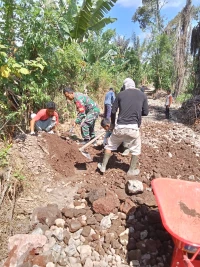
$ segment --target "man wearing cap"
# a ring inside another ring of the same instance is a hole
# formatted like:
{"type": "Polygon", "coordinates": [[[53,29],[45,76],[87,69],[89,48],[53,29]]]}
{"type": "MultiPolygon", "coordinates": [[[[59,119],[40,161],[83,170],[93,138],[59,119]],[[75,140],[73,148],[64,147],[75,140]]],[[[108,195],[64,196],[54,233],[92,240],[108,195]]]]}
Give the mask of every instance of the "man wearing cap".
{"type": "Polygon", "coordinates": [[[103,162],[98,164],[100,171],[104,173],[106,169],[107,164],[112,154],[111,152],[116,150],[122,142],[126,143],[131,154],[132,154],[130,166],[127,174],[131,176],[132,175],[138,175],[140,171],[137,167],[138,155],[142,154],[141,153],[141,140],[139,128],[141,124],[141,116],[148,116],[148,104],[146,95],[138,89],[135,88],[135,83],[132,79],[128,78],[123,81],[123,89],[117,96],[113,105],[111,115],[111,124],[110,128],[113,132],[108,140],[108,143],[105,147],[105,151],[104,155],[103,162]],[[116,113],[119,108],[118,118],[116,125],[115,123],[116,113]]]}
{"type": "Polygon", "coordinates": [[[83,140],[84,141],[80,144],[85,144],[95,137],[95,133],[94,130],[96,119],[97,119],[100,112],[100,111],[96,103],[87,95],[83,94],[79,92],[75,92],[70,88],[64,88],[63,92],[66,98],[67,99],[74,102],[76,106],[78,114],[73,126],[76,126],[78,123],[81,127],[81,132],[83,140]]]}
{"type": "Polygon", "coordinates": [[[32,114],[32,119],[30,122],[30,134],[33,135],[35,134],[35,130],[38,131],[45,131],[49,133],[54,133],[55,129],[56,131],[56,126],[59,122],[59,117],[57,112],[55,111],[56,107],[54,102],[48,102],[46,105],[46,109],[42,109],[35,115],[36,114],[32,114]]]}
{"type": "Polygon", "coordinates": [[[115,98],[115,94],[113,88],[110,88],[108,92],[106,93],[104,103],[104,118],[109,119],[111,118],[111,112],[112,106],[114,102],[115,98]]]}

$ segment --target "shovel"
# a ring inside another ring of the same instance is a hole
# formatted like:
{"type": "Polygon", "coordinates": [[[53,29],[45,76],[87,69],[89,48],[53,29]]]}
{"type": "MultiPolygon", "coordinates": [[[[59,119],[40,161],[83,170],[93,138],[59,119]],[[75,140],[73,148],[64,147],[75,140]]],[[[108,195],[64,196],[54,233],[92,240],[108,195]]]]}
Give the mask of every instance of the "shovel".
{"type": "Polygon", "coordinates": [[[91,145],[93,143],[97,140],[106,133],[104,132],[101,133],[97,136],[84,145],[80,148],[79,149],[79,150],[82,154],[84,156],[88,159],[90,160],[92,159],[90,154],[89,153],[84,151],[84,149],[91,145]]]}
{"type": "Polygon", "coordinates": [[[69,133],[71,136],[74,135],[74,126],[72,126],[69,131],[69,133]]]}

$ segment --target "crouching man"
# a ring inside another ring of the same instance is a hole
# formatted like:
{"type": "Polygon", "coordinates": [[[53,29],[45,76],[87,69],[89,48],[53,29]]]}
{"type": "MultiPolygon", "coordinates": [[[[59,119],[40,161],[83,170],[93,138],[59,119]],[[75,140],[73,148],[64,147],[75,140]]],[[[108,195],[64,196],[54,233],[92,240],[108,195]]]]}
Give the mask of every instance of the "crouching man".
{"type": "Polygon", "coordinates": [[[123,85],[124,90],[119,93],[116,98],[112,108],[111,119],[111,125],[110,130],[114,130],[108,140],[108,143],[105,147],[105,151],[104,155],[103,162],[98,164],[100,171],[104,173],[106,169],[107,164],[111,156],[113,151],[117,150],[121,143],[124,142],[128,144],[128,148],[131,154],[132,154],[130,166],[127,174],[131,176],[132,175],[138,175],[140,171],[137,167],[138,155],[142,154],[141,153],[141,139],[140,132],[139,128],[141,124],[141,116],[148,116],[148,104],[146,95],[138,89],[135,88],[135,84],[133,80],[129,78],[124,80],[123,85]],[[116,126],[115,123],[116,114],[119,108],[119,113],[116,126]]]}
{"type": "Polygon", "coordinates": [[[46,109],[42,109],[34,116],[32,116],[32,120],[30,122],[30,127],[31,133],[29,134],[34,135],[35,133],[35,131],[45,131],[49,133],[54,133],[55,129],[56,131],[56,126],[59,122],[59,118],[57,112],[54,110],[56,109],[55,104],[54,102],[48,102],[46,105],[46,109]]]}

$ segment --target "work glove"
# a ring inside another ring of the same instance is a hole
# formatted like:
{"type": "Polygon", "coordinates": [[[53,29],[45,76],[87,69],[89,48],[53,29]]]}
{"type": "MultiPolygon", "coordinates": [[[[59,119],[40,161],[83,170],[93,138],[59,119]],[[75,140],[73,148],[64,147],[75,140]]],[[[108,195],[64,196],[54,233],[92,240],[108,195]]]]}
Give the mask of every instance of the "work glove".
{"type": "Polygon", "coordinates": [[[34,131],[31,131],[30,134],[31,136],[35,136],[36,135],[34,131]]]}

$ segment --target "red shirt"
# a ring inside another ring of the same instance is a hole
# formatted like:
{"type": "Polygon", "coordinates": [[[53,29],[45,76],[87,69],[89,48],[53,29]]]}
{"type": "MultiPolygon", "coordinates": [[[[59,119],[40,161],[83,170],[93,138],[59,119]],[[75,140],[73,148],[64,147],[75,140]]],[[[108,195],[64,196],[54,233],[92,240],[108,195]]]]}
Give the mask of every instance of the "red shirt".
{"type": "MultiPolygon", "coordinates": [[[[35,118],[34,116],[35,121],[41,120],[43,121],[48,119],[49,118],[51,117],[49,116],[48,116],[46,111],[48,110],[46,109],[42,109],[36,114],[35,118]]],[[[54,115],[56,118],[56,125],[59,121],[59,118],[57,112],[54,111],[53,117],[54,115]]]]}

